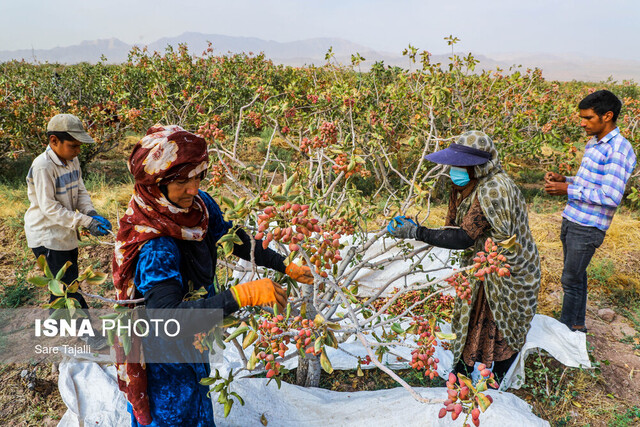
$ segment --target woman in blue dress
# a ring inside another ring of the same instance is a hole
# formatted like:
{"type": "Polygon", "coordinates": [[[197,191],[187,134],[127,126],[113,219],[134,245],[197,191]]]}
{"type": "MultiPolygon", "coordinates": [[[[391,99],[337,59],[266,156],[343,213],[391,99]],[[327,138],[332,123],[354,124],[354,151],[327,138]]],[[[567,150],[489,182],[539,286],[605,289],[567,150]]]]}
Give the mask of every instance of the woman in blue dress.
{"type": "MultiPolygon", "coordinates": [[[[135,188],[127,210],[121,221],[114,252],[113,271],[114,283],[120,300],[143,297],[146,308],[179,309],[220,309],[225,316],[245,306],[286,305],[286,290],[268,278],[238,285],[216,294],[215,283],[217,255],[216,242],[231,229],[232,223],[225,221],[219,206],[206,192],[199,190],[199,185],[207,170],[208,158],[206,143],[201,137],[190,133],[178,126],[154,126],[135,146],[129,159],[129,169],[135,178],[135,188]],[[193,301],[184,300],[190,288],[206,287],[206,297],[193,301]]],[[[133,425],[174,426],[214,426],[212,403],[206,395],[210,387],[198,384],[201,378],[209,376],[209,363],[131,363],[124,361],[117,366],[119,387],[126,394],[133,425]]],[[[308,268],[291,263],[285,267],[283,256],[269,249],[263,249],[261,242],[257,240],[253,254],[256,264],[282,272],[303,283],[313,283],[313,278],[308,268]]],[[[243,229],[237,228],[236,233],[243,243],[235,245],[233,253],[243,259],[251,260],[251,239],[243,229]]],[[[203,319],[203,333],[213,326],[203,319]]],[[[184,344],[166,343],[168,347],[184,344]]]]}

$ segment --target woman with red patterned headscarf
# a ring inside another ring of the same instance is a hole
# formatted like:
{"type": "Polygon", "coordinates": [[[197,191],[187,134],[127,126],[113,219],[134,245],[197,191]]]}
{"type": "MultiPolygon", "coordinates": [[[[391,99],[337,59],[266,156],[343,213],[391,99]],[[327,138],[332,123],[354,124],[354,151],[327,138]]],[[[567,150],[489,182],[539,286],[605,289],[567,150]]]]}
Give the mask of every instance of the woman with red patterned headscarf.
{"type": "MultiPolygon", "coordinates": [[[[231,229],[232,224],[224,219],[219,206],[206,192],[199,190],[199,185],[207,170],[208,157],[205,140],[177,126],[153,126],[132,150],[128,166],[135,179],[135,188],[127,210],[121,220],[116,242],[113,266],[114,285],[120,300],[143,297],[147,308],[197,308],[222,309],[225,316],[244,306],[286,305],[286,291],[268,278],[237,285],[217,295],[214,286],[217,255],[216,242],[231,229]],[[207,298],[191,301],[183,300],[189,289],[189,281],[197,289],[203,286],[208,290],[207,298]]],[[[174,425],[205,426],[214,425],[211,400],[207,396],[208,388],[199,384],[201,378],[209,376],[209,365],[205,363],[154,363],[144,364],[123,362],[118,365],[119,388],[126,394],[132,416],[132,425],[174,425]]],[[[255,245],[254,258],[257,264],[282,272],[303,283],[313,283],[313,277],[307,267],[299,267],[292,263],[285,268],[283,256],[269,249],[264,250],[259,240],[255,245]]],[[[235,232],[243,243],[235,245],[234,254],[244,259],[251,259],[251,238],[239,227],[235,232]]],[[[203,324],[203,331],[214,325],[203,324]]]]}

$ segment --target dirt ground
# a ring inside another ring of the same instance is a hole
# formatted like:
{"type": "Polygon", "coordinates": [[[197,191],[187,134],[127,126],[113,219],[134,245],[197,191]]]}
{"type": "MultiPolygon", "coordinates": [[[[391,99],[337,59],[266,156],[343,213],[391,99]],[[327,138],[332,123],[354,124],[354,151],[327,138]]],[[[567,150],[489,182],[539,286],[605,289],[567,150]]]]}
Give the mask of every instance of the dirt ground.
{"type": "Polygon", "coordinates": [[[605,392],[612,395],[631,406],[640,406],[640,350],[633,350],[633,344],[637,347],[640,342],[637,331],[630,327],[627,321],[619,316],[612,322],[608,323],[596,316],[590,315],[588,341],[594,348],[593,353],[596,360],[608,361],[608,364],[601,364],[600,368],[605,382],[605,392]],[[620,342],[624,339],[632,336],[632,344],[620,342]]]}
{"type": "MultiPolygon", "coordinates": [[[[640,331],[612,304],[605,291],[600,292],[595,290],[590,296],[587,317],[588,336],[587,340],[601,372],[599,380],[595,381],[591,393],[613,401],[625,408],[640,407],[640,331]],[[609,308],[619,311],[612,322],[608,322],[597,316],[600,308],[609,308]]],[[[56,425],[66,409],[57,388],[57,372],[51,370],[51,365],[0,365],[0,380],[3,384],[0,394],[0,425],[56,425]]],[[[539,312],[557,317],[562,301],[562,293],[559,281],[562,267],[561,248],[558,236],[560,227],[560,213],[529,213],[532,230],[539,247],[543,269],[543,283],[539,300],[539,312]]],[[[615,253],[616,272],[611,287],[620,286],[620,278],[636,277],[640,269],[640,236],[629,236],[621,240],[614,237],[629,224],[618,223],[596,254],[596,258],[615,253]]],[[[32,255],[16,245],[16,227],[5,224],[0,225],[0,279],[5,287],[16,283],[18,264],[24,269],[32,269],[34,264],[32,255]]],[[[101,271],[108,271],[110,266],[112,246],[85,239],[80,251],[80,268],[92,265],[101,271]]],[[[83,287],[84,292],[114,297],[113,289],[108,283],[95,288],[83,287]]],[[[38,289],[27,305],[37,306],[45,302],[46,294],[38,289]]],[[[582,406],[577,402],[571,413],[574,420],[590,408],[585,408],[584,400],[582,406]]],[[[608,425],[609,420],[589,417],[591,425],[608,425]]],[[[639,286],[633,279],[626,286],[639,286]]],[[[531,404],[535,407],[536,403],[532,398],[531,404]]],[[[92,303],[96,307],[102,304],[92,303]]]]}

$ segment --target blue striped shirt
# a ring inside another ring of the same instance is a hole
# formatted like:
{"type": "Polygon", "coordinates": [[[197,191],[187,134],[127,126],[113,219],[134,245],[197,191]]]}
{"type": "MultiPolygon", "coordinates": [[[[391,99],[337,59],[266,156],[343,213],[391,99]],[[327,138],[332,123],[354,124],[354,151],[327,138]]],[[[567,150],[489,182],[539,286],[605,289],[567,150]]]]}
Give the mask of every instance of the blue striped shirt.
{"type": "Polygon", "coordinates": [[[594,136],[587,144],[582,161],[576,176],[566,177],[568,197],[568,202],[563,212],[562,216],[573,222],[586,226],[595,227],[605,232],[609,227],[617,207],[622,199],[627,182],[636,165],[636,157],[632,147],[628,140],[621,135],[619,129],[615,128],[598,142],[594,136]]]}

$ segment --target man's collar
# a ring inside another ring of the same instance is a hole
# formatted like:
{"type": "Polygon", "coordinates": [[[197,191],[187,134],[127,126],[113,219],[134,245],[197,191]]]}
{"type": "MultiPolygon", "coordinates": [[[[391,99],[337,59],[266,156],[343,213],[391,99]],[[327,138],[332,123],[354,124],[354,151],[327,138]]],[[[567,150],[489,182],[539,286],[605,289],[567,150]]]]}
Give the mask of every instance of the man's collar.
{"type": "Polygon", "coordinates": [[[67,164],[63,162],[51,148],[52,147],[48,146],[47,147],[45,151],[49,157],[56,165],[61,166],[67,166],[67,164]]]}
{"type": "Polygon", "coordinates": [[[606,135],[600,140],[599,140],[595,143],[605,143],[607,142],[619,134],[620,134],[620,132],[618,127],[616,127],[610,132],[606,135]]]}

